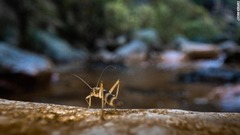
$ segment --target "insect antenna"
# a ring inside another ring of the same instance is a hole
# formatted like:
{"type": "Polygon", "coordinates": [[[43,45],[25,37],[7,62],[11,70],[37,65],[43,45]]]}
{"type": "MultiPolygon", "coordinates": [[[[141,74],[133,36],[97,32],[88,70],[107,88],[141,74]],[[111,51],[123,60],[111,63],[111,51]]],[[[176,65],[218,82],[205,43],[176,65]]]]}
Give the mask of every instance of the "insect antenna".
{"type": "Polygon", "coordinates": [[[98,86],[103,74],[104,73],[106,69],[111,67],[115,69],[116,67],[112,65],[107,65],[109,66],[105,67],[103,71],[102,71],[97,83],[96,88],[98,86]]]}
{"type": "Polygon", "coordinates": [[[93,89],[90,85],[79,76],[75,74],[73,74],[74,76],[78,78],[83,82],[91,89],[93,89]]]}

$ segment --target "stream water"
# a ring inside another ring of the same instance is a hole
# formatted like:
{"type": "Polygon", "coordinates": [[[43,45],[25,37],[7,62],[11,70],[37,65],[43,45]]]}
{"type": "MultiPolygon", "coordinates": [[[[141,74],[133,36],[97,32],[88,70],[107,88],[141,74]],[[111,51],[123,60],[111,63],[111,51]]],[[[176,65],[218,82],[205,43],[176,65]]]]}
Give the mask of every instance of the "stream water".
{"type": "MultiPolygon", "coordinates": [[[[182,83],[177,80],[177,76],[184,71],[178,70],[164,70],[153,68],[125,68],[120,66],[115,69],[109,69],[105,71],[101,79],[106,90],[110,89],[117,79],[120,79],[120,86],[118,98],[123,101],[124,105],[118,108],[162,108],[183,109],[187,110],[211,112],[220,111],[229,111],[221,106],[220,107],[218,102],[207,98],[210,92],[215,88],[225,84],[203,83],[200,82],[196,83],[182,83]]],[[[89,95],[91,91],[82,81],[74,76],[73,73],[80,76],[92,87],[96,86],[99,77],[104,67],[97,67],[92,66],[85,68],[82,66],[76,66],[73,68],[60,68],[56,70],[53,76],[55,78],[49,87],[44,90],[37,90],[33,93],[26,93],[20,96],[12,97],[14,99],[27,101],[42,102],[76,106],[85,107],[88,105],[85,100],[85,97],[89,95]]],[[[93,97],[92,100],[92,108],[101,108],[101,99],[93,97]]],[[[230,110],[235,111],[237,110],[230,110]]]]}

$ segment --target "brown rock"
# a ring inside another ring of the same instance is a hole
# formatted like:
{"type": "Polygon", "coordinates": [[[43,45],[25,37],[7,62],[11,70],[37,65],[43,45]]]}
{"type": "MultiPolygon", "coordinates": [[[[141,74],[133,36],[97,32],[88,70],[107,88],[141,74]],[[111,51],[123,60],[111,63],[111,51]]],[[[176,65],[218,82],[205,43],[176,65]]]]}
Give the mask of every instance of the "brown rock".
{"type": "Polygon", "coordinates": [[[221,52],[219,48],[216,45],[212,44],[198,42],[190,41],[184,38],[180,38],[176,40],[178,41],[177,42],[181,51],[185,52],[187,56],[190,60],[205,59],[213,59],[218,58],[221,52]]]}
{"type": "Polygon", "coordinates": [[[202,45],[197,46],[197,45],[191,48],[189,46],[188,50],[183,50],[185,51],[188,58],[192,60],[201,59],[212,59],[217,58],[220,54],[220,52],[218,48],[213,46],[214,45],[204,45],[206,44],[202,45]]]}
{"type": "Polygon", "coordinates": [[[173,134],[182,134],[187,135],[198,134],[202,134],[206,135],[211,134],[226,134],[230,135],[240,133],[240,113],[209,113],[167,109],[123,109],[119,110],[109,109],[105,109],[105,120],[100,119],[100,109],[89,109],[78,107],[48,104],[35,103],[15,101],[0,99],[0,133],[5,135],[16,134],[32,134],[36,135],[57,134],[67,134],[76,135],[82,134],[86,135],[91,134],[147,134],[151,135],[160,134],[168,135],[173,134]]]}

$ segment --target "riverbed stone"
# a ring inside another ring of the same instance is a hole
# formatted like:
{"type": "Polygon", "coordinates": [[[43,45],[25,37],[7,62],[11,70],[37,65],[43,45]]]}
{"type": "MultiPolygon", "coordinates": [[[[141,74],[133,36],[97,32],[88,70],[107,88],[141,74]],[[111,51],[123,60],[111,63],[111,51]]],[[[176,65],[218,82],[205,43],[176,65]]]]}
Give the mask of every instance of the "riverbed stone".
{"type": "Polygon", "coordinates": [[[22,89],[27,89],[27,88],[31,89],[36,86],[42,86],[49,83],[51,76],[53,68],[53,66],[52,62],[45,57],[40,55],[34,54],[30,52],[14,47],[9,44],[2,42],[0,44],[0,89],[1,89],[0,93],[1,93],[6,90],[7,91],[18,91],[22,89]]]}
{"type": "Polygon", "coordinates": [[[154,135],[159,134],[163,135],[182,134],[186,135],[199,134],[209,135],[212,134],[226,134],[231,135],[240,133],[240,114],[238,113],[197,112],[171,109],[116,109],[118,110],[110,109],[105,109],[104,119],[100,119],[100,109],[90,109],[79,107],[49,104],[28,102],[15,101],[0,99],[0,132],[5,135],[16,134],[33,134],[37,135],[54,134],[88,135],[99,134],[133,134],[140,135],[145,134],[154,135]]]}
{"type": "Polygon", "coordinates": [[[118,56],[123,57],[127,57],[132,54],[135,53],[143,53],[147,52],[148,48],[146,44],[144,44],[146,43],[140,40],[134,40],[129,43],[124,45],[123,45],[120,47],[115,51],[118,56]]]}
{"type": "Polygon", "coordinates": [[[171,50],[167,50],[163,52],[158,56],[158,62],[157,66],[163,69],[178,69],[185,66],[187,61],[185,53],[184,53],[180,51],[171,50]]]}
{"type": "Polygon", "coordinates": [[[35,41],[36,43],[34,47],[34,50],[48,56],[49,57],[55,62],[61,63],[74,61],[77,60],[85,60],[87,56],[87,53],[82,50],[78,49],[74,49],[67,41],[57,36],[44,31],[37,31],[34,36],[35,36],[35,41]]]}
{"type": "Polygon", "coordinates": [[[146,43],[140,40],[134,40],[130,42],[129,43],[124,45],[120,47],[115,51],[116,55],[115,57],[121,61],[123,61],[124,64],[130,67],[130,66],[134,67],[135,66],[144,65],[144,61],[148,60],[147,59],[148,51],[149,49],[146,43]]]}
{"type": "Polygon", "coordinates": [[[218,58],[221,53],[220,49],[215,45],[214,44],[206,43],[197,42],[188,40],[188,39],[181,37],[180,37],[175,40],[176,47],[180,49],[181,51],[185,52],[187,57],[191,60],[206,59],[213,59],[218,58]]]}

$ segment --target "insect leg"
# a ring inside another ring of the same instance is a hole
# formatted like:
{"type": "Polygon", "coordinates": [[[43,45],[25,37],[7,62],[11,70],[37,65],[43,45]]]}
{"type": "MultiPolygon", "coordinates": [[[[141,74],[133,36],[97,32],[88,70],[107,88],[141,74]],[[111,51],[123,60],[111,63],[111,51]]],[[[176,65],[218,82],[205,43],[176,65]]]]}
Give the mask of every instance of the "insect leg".
{"type": "Polygon", "coordinates": [[[118,95],[119,90],[120,82],[118,79],[109,91],[109,93],[112,93],[115,88],[117,87],[115,96],[117,97],[118,95]]]}
{"type": "Polygon", "coordinates": [[[118,97],[118,95],[120,84],[119,79],[118,82],[119,82],[117,86],[116,95],[114,96],[118,97]]]}
{"type": "Polygon", "coordinates": [[[91,99],[92,95],[89,95],[85,98],[88,104],[88,110],[91,106],[91,99]]]}
{"type": "Polygon", "coordinates": [[[100,85],[100,91],[99,92],[101,93],[101,97],[100,97],[102,100],[102,106],[101,115],[101,119],[104,119],[104,110],[105,102],[104,101],[105,99],[103,91],[103,82],[101,82],[100,85]]]}
{"type": "Polygon", "coordinates": [[[109,92],[111,95],[116,88],[116,91],[114,99],[113,97],[110,103],[114,108],[116,111],[116,106],[122,106],[123,102],[122,104],[122,101],[120,101],[117,99],[119,91],[120,83],[120,82],[118,79],[109,91],[109,92]]]}

